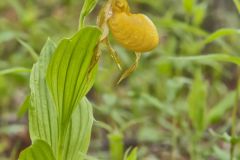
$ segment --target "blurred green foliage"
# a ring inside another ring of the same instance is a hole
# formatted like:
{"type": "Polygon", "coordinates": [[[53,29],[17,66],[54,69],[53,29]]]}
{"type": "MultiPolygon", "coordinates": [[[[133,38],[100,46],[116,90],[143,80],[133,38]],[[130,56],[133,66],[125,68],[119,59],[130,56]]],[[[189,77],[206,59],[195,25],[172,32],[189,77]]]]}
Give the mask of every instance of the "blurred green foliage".
{"type": "MultiPolygon", "coordinates": [[[[133,13],[141,12],[151,17],[158,29],[161,43],[152,53],[145,53],[137,70],[126,80],[117,87],[116,82],[119,76],[118,69],[107,52],[105,47],[101,46],[103,51],[99,70],[94,87],[88,96],[95,105],[94,111],[95,119],[102,121],[114,131],[122,132],[125,149],[137,145],[139,158],[144,160],[173,159],[181,160],[192,159],[214,159],[225,160],[229,158],[230,142],[208,132],[210,128],[220,135],[226,132],[230,136],[231,120],[231,110],[235,103],[237,79],[237,65],[228,63],[228,56],[238,57],[240,49],[239,42],[240,38],[238,30],[231,30],[240,28],[239,14],[237,8],[234,4],[238,4],[238,0],[167,0],[129,0],[133,13]],[[198,60],[168,59],[179,56],[200,56],[198,60]],[[206,57],[201,59],[202,55],[221,53],[222,57],[218,56],[214,58],[206,57]]],[[[1,0],[0,5],[0,70],[22,67],[29,70],[34,62],[33,53],[38,53],[49,36],[56,41],[63,37],[68,37],[78,29],[78,19],[83,0],[1,0]]],[[[20,104],[24,101],[23,97],[28,93],[29,73],[20,71],[9,74],[0,75],[0,158],[9,157],[15,158],[15,154],[10,151],[20,150],[22,145],[26,145],[28,137],[26,129],[26,120],[17,117],[20,104]],[[14,138],[17,138],[20,145],[15,146],[14,138]],[[16,137],[20,133],[25,136],[16,137]]],[[[112,134],[110,129],[107,133],[102,127],[95,126],[93,131],[90,154],[101,159],[109,159],[108,134],[112,134]]],[[[111,38],[113,44],[126,67],[131,65],[134,57],[132,53],[124,49],[111,38]]],[[[95,24],[97,13],[105,0],[100,0],[93,12],[86,20],[89,24],[95,24]]],[[[236,159],[240,159],[240,152],[236,150],[236,159]]],[[[238,124],[236,133],[240,132],[238,124]]]]}

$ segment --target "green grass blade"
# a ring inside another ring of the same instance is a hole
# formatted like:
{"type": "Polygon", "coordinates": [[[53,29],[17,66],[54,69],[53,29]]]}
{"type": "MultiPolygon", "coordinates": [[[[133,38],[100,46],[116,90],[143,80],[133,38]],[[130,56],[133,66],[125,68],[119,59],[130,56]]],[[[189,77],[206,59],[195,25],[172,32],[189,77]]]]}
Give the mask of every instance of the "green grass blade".
{"type": "Polygon", "coordinates": [[[222,28],[224,29],[220,29],[209,35],[204,41],[205,45],[206,44],[210,43],[219,38],[230,35],[239,34],[240,34],[240,30],[236,29],[226,28],[222,28]]]}
{"type": "Polygon", "coordinates": [[[22,73],[27,73],[31,72],[31,69],[30,69],[23,67],[13,67],[15,68],[11,68],[3,70],[0,71],[0,76],[9,74],[22,73]]]}
{"type": "Polygon", "coordinates": [[[233,107],[233,106],[235,102],[236,91],[235,93],[234,91],[227,94],[227,95],[214,106],[212,108],[208,113],[207,116],[207,123],[210,124],[216,122],[221,119],[228,110],[233,107]]]}
{"type": "Polygon", "coordinates": [[[177,61],[181,60],[182,61],[190,61],[190,62],[192,61],[200,63],[208,61],[215,61],[226,62],[233,63],[237,65],[240,65],[240,58],[235,56],[228,55],[223,53],[224,54],[219,53],[221,54],[212,54],[196,56],[192,56],[178,57],[169,57],[166,59],[170,60],[177,61]]]}
{"type": "Polygon", "coordinates": [[[17,39],[20,44],[27,49],[34,60],[37,61],[38,59],[38,55],[30,45],[20,39],[17,39]]]}

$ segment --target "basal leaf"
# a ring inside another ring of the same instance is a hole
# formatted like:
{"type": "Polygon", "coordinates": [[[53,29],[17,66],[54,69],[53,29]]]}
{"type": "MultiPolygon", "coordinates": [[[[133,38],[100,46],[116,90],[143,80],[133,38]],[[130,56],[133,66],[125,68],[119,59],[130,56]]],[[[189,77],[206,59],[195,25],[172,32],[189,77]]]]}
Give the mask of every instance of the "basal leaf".
{"type": "Polygon", "coordinates": [[[65,138],[64,148],[63,150],[64,154],[63,159],[80,160],[81,160],[85,157],[82,155],[86,155],[89,146],[91,135],[91,131],[93,123],[93,116],[91,103],[86,99],[88,98],[83,98],[80,104],[73,113],[72,118],[69,125],[68,131],[65,138]]]}
{"type": "Polygon", "coordinates": [[[47,72],[47,83],[52,95],[56,108],[58,115],[60,127],[64,133],[65,131],[73,111],[79,105],[80,101],[86,94],[92,86],[97,69],[97,65],[93,65],[92,61],[94,57],[101,33],[99,29],[95,27],[85,27],[77,33],[70,39],[65,39],[61,41],[56,50],[50,62],[47,72]]]}
{"type": "Polygon", "coordinates": [[[36,140],[33,144],[22,152],[21,153],[19,159],[20,160],[55,160],[55,158],[51,149],[49,145],[45,142],[41,140],[36,140]]]}
{"type": "Polygon", "coordinates": [[[49,63],[51,57],[55,49],[55,44],[50,40],[48,40],[44,46],[42,50],[38,61],[33,67],[30,79],[31,97],[31,105],[29,109],[29,126],[30,134],[32,141],[39,139],[43,140],[49,144],[53,149],[54,155],[56,152],[58,133],[57,116],[52,98],[51,99],[50,93],[47,87],[46,80],[46,75],[47,67],[49,63]]]}

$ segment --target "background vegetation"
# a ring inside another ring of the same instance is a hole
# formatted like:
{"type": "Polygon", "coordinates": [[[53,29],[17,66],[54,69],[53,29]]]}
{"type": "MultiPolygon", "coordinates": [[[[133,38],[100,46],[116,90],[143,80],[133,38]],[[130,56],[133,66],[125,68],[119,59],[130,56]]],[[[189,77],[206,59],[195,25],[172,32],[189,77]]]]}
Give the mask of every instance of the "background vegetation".
{"type": "MultiPolygon", "coordinates": [[[[150,53],[144,54],[137,71],[133,73],[130,77],[117,87],[116,82],[120,74],[106,49],[102,46],[103,53],[101,59],[101,63],[95,84],[88,96],[94,106],[94,118],[107,124],[94,125],[89,154],[103,160],[109,159],[109,150],[113,151],[115,145],[108,142],[112,135],[118,135],[124,139],[124,147],[138,146],[139,159],[148,160],[169,159],[186,160],[191,159],[228,160],[235,146],[235,158],[240,160],[240,153],[238,144],[239,122],[237,109],[238,107],[238,70],[237,65],[225,62],[229,61],[239,64],[239,30],[240,22],[237,8],[232,0],[139,0],[129,0],[133,12],[141,12],[151,17],[158,29],[161,41],[159,47],[150,53]]],[[[21,150],[30,144],[27,126],[27,116],[21,105],[29,91],[29,70],[35,61],[34,53],[39,53],[45,41],[49,37],[56,41],[63,37],[68,37],[77,30],[79,14],[83,1],[77,0],[1,0],[0,5],[0,71],[0,110],[0,159],[15,159],[21,150]]],[[[110,39],[126,67],[132,63],[134,57],[131,53],[110,39]]],[[[100,0],[97,6],[87,21],[91,24],[95,24],[97,14],[104,1],[100,0]]]]}

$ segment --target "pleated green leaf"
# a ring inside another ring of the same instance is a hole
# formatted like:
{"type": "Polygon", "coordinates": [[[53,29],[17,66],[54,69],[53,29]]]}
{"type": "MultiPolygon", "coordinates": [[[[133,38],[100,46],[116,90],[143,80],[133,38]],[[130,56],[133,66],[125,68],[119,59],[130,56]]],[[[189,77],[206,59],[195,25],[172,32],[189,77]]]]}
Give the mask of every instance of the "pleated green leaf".
{"type": "MultiPolygon", "coordinates": [[[[92,107],[89,101],[85,97],[81,102],[77,103],[76,109],[70,117],[71,119],[68,127],[66,133],[63,144],[60,144],[59,134],[60,134],[58,129],[59,123],[57,117],[57,111],[51,95],[46,82],[46,75],[48,66],[51,58],[55,50],[55,44],[50,40],[48,40],[43,48],[38,61],[34,66],[32,70],[30,81],[31,95],[31,104],[29,107],[29,121],[30,135],[33,142],[39,139],[44,140],[52,149],[53,155],[57,155],[58,152],[63,152],[63,159],[68,159],[77,160],[81,159],[82,155],[86,154],[89,145],[93,120],[92,107]],[[59,145],[63,146],[62,151],[56,151],[59,149],[59,145]]],[[[91,84],[93,83],[93,79],[88,81],[91,84]]],[[[91,85],[85,88],[83,89],[88,90],[91,85]]]]}
{"type": "Polygon", "coordinates": [[[53,152],[56,153],[58,133],[57,116],[52,98],[51,99],[50,93],[47,87],[46,80],[46,75],[47,67],[49,63],[51,57],[54,52],[55,48],[55,44],[50,40],[48,40],[44,46],[42,50],[38,61],[33,67],[30,79],[31,97],[31,105],[29,108],[29,126],[30,134],[32,141],[39,139],[46,141],[53,149],[53,152]]]}
{"type": "Polygon", "coordinates": [[[91,131],[93,123],[93,118],[92,107],[90,103],[87,99],[88,98],[83,98],[80,104],[77,108],[73,113],[66,136],[64,144],[64,148],[63,150],[64,154],[63,159],[70,160],[82,160],[86,154],[89,146],[91,135],[91,131]]]}
{"type": "Polygon", "coordinates": [[[85,27],[77,33],[70,39],[65,39],[61,41],[54,54],[50,62],[47,72],[47,83],[52,95],[56,108],[58,114],[59,122],[62,132],[65,132],[66,129],[73,111],[77,107],[81,100],[86,94],[92,86],[95,76],[97,69],[97,65],[92,63],[95,56],[97,46],[101,33],[99,29],[95,27],[85,27]]]}
{"type": "Polygon", "coordinates": [[[51,149],[49,145],[45,142],[41,140],[36,140],[32,145],[23,151],[20,155],[19,160],[55,160],[55,158],[51,149]]]}

